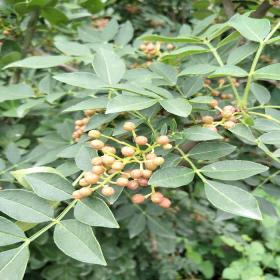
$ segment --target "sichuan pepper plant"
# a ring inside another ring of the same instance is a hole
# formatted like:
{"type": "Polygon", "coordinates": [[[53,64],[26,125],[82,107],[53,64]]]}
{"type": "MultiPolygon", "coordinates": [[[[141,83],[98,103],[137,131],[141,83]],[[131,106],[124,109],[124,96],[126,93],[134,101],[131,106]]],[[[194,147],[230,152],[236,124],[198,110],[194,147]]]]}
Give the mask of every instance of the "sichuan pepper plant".
{"type": "MultiPolygon", "coordinates": [[[[7,65],[5,69],[20,68],[42,69],[58,66],[74,60],[83,70],[70,73],[53,72],[52,81],[61,81],[61,89],[69,99],[68,106],[63,105],[63,113],[77,112],[73,125],[71,144],[59,151],[58,158],[66,162],[75,159],[74,172],[60,172],[55,161],[49,166],[38,165],[31,168],[17,170],[12,172],[21,188],[0,191],[0,211],[4,213],[0,220],[1,235],[0,272],[0,279],[22,279],[29,259],[29,245],[49,230],[53,232],[53,239],[58,248],[67,255],[82,262],[102,265],[106,262],[94,233],[94,227],[119,228],[118,224],[108,204],[113,204],[123,197],[127,197],[138,207],[148,203],[174,212],[171,194],[182,189],[191,195],[202,182],[206,197],[212,205],[220,210],[219,215],[240,216],[261,221],[267,209],[261,207],[258,191],[261,186],[254,188],[254,180],[270,181],[278,174],[280,137],[279,105],[272,99],[266,86],[273,88],[280,78],[280,66],[277,62],[267,65],[262,56],[263,50],[279,41],[277,34],[280,23],[270,26],[268,19],[254,19],[244,15],[235,15],[228,22],[207,26],[204,22],[185,29],[176,37],[147,34],[136,40],[132,46],[128,45],[134,32],[129,22],[119,27],[115,20],[110,21],[109,28],[99,32],[87,29],[79,29],[79,42],[57,41],[57,47],[64,55],[28,57],[7,65]]],[[[156,222],[157,231],[165,231],[165,238],[175,238],[156,222]]],[[[46,102],[45,96],[39,96],[40,102],[46,102]]]]}

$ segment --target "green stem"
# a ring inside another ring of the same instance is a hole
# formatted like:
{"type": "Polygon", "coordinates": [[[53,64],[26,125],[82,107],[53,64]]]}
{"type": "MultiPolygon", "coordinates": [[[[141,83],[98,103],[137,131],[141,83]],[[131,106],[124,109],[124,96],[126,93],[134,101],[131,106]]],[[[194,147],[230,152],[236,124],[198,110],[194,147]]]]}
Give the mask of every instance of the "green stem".
{"type": "MultiPolygon", "coordinates": [[[[212,53],[213,55],[216,59],[220,66],[224,66],[224,64],[220,56],[217,51],[210,42],[209,42],[205,40],[204,43],[209,49],[212,53]]],[[[233,83],[232,79],[228,76],[226,77],[230,84],[236,99],[239,105],[241,103],[241,99],[237,90],[234,84],[233,83]]]]}
{"type": "Polygon", "coordinates": [[[253,60],[248,76],[248,79],[246,85],[242,102],[242,104],[241,104],[243,108],[246,108],[248,100],[250,90],[253,79],[253,75],[254,75],[259,58],[264,48],[268,41],[273,35],[276,32],[280,25],[280,20],[267,36],[263,41],[261,41],[258,49],[253,60]]]}
{"type": "Polygon", "coordinates": [[[250,112],[252,111],[248,112],[249,114],[259,116],[266,119],[276,122],[278,124],[280,124],[280,120],[279,120],[275,118],[270,115],[268,115],[256,112],[250,112]]]}

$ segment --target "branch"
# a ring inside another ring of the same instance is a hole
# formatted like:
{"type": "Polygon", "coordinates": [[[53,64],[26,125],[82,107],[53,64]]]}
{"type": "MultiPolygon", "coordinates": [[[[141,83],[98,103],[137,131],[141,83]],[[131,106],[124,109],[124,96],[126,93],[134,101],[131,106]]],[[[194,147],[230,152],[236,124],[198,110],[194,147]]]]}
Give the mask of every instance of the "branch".
{"type": "Polygon", "coordinates": [[[266,15],[267,11],[273,6],[268,2],[270,1],[266,0],[264,1],[263,1],[251,15],[251,17],[256,18],[262,18],[266,15]]]}

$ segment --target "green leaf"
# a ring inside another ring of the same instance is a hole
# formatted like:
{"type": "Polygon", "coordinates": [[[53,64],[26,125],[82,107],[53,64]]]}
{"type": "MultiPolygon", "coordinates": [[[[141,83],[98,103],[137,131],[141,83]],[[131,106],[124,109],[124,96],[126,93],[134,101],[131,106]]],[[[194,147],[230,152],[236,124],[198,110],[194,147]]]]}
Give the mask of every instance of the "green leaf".
{"type": "Polygon", "coordinates": [[[92,89],[96,90],[105,87],[105,83],[103,82],[94,74],[86,72],[76,72],[72,73],[66,73],[55,75],[53,78],[59,81],[70,85],[87,89],[92,89]]]}
{"type": "Polygon", "coordinates": [[[53,210],[47,201],[37,196],[33,193],[29,191],[23,190],[4,190],[0,192],[0,211],[13,218],[20,221],[33,223],[37,223],[49,221],[53,218],[54,211],[53,210]]]}
{"type": "Polygon", "coordinates": [[[236,147],[227,143],[221,142],[216,142],[212,141],[214,142],[205,142],[199,143],[192,148],[188,153],[188,156],[195,159],[200,160],[214,160],[232,153],[236,148],[236,147]]]}
{"type": "Polygon", "coordinates": [[[185,97],[189,97],[199,92],[203,87],[203,79],[201,76],[198,76],[194,77],[187,77],[183,79],[182,84],[182,90],[184,94],[185,97]]]}
{"type": "Polygon", "coordinates": [[[91,52],[89,48],[89,47],[84,44],[76,43],[78,42],[73,42],[65,40],[58,40],[54,42],[55,47],[62,52],[67,55],[78,56],[92,56],[91,52]]]}
{"type": "Polygon", "coordinates": [[[175,69],[171,66],[170,65],[158,62],[157,63],[153,63],[149,68],[160,76],[172,86],[172,85],[176,85],[177,79],[177,74],[175,69]]]}
{"type": "Polygon", "coordinates": [[[26,98],[33,97],[34,94],[32,89],[29,85],[23,84],[15,84],[17,85],[1,86],[0,87],[0,91],[1,93],[0,98],[0,102],[3,102],[9,100],[16,100],[20,99],[21,100],[26,98]]]}
{"type": "Polygon", "coordinates": [[[227,60],[227,64],[233,65],[237,64],[245,59],[251,55],[257,50],[258,46],[259,45],[252,43],[248,43],[250,44],[243,45],[239,47],[232,50],[229,55],[227,60]]]}
{"type": "Polygon", "coordinates": [[[168,167],[166,168],[162,168],[154,172],[152,176],[149,180],[149,184],[161,187],[171,188],[175,188],[189,184],[193,180],[194,176],[194,174],[193,170],[185,167],[168,167]]]}
{"type": "Polygon", "coordinates": [[[259,138],[263,143],[268,144],[275,145],[279,146],[280,144],[280,131],[270,131],[272,132],[268,132],[260,136],[259,138]]]}
{"type": "Polygon", "coordinates": [[[252,83],[251,86],[251,91],[254,95],[260,104],[265,104],[269,102],[270,98],[271,98],[270,93],[265,87],[261,85],[256,83],[252,83]]]}
{"type": "Polygon", "coordinates": [[[240,15],[238,14],[234,16],[228,21],[229,25],[236,29],[242,36],[252,41],[260,42],[261,41],[269,34],[270,30],[270,24],[269,20],[265,19],[256,19],[249,17],[245,15],[240,15]]]}
{"type": "Polygon", "coordinates": [[[222,139],[222,136],[218,134],[218,133],[207,128],[201,127],[190,127],[192,128],[184,129],[183,132],[184,138],[188,140],[195,141],[205,141],[218,139],[222,139]]]}
{"type": "Polygon", "coordinates": [[[73,193],[74,189],[70,182],[64,178],[56,174],[52,173],[32,173],[34,174],[25,175],[25,179],[27,182],[32,188],[35,193],[39,196],[45,199],[55,201],[61,201],[66,200],[71,198],[73,193]]]}
{"type": "Polygon", "coordinates": [[[25,244],[24,244],[20,246],[20,247],[6,251],[1,252],[0,255],[0,279],[5,280],[22,280],[24,276],[29,257],[29,251],[25,244]]]}
{"type": "Polygon", "coordinates": [[[226,65],[218,68],[210,75],[208,76],[211,78],[226,76],[240,77],[244,77],[248,76],[248,73],[244,70],[241,68],[237,66],[231,65],[226,65]]]}
{"type": "Polygon", "coordinates": [[[110,209],[104,201],[98,198],[93,197],[89,197],[79,201],[75,207],[74,211],[74,215],[76,219],[77,219],[81,222],[87,224],[91,226],[95,226],[111,228],[119,228],[119,226],[112,213],[110,209]]]}
{"type": "Polygon", "coordinates": [[[111,85],[111,84],[115,84],[119,82],[123,76],[126,70],[126,67],[122,59],[116,54],[112,51],[105,48],[99,48],[99,49],[96,53],[93,63],[94,69],[97,75],[102,81],[107,83],[111,85]]]}
{"type": "Polygon", "coordinates": [[[148,41],[153,42],[157,42],[176,43],[197,43],[201,42],[201,39],[197,37],[193,36],[187,36],[171,37],[156,35],[151,35],[147,34],[149,35],[144,35],[138,38],[140,40],[148,41]]]}
{"type": "Polygon", "coordinates": [[[243,124],[236,124],[230,131],[241,139],[246,143],[255,145],[256,138],[254,136],[250,128],[243,124]]]}
{"type": "Polygon", "coordinates": [[[173,229],[170,224],[166,223],[166,221],[162,219],[156,218],[149,215],[146,215],[147,219],[147,225],[150,231],[159,236],[164,237],[170,239],[176,239],[176,237],[173,229]]]}
{"type": "Polygon", "coordinates": [[[91,171],[92,167],[91,160],[92,158],[97,156],[97,152],[93,149],[84,145],[82,145],[79,150],[75,157],[75,162],[78,168],[84,171],[91,171]]]}
{"type": "Polygon", "coordinates": [[[37,166],[39,167],[34,167],[25,169],[21,169],[11,172],[11,173],[21,185],[25,187],[30,189],[29,185],[28,184],[25,180],[25,175],[35,173],[42,173],[44,172],[49,173],[53,173],[63,176],[62,174],[55,169],[51,167],[41,166],[37,166]]]}
{"type": "Polygon", "coordinates": [[[214,71],[218,67],[216,66],[215,66],[207,64],[196,64],[194,65],[190,65],[186,66],[186,67],[183,71],[179,73],[178,77],[189,75],[203,75],[208,74],[214,71]]]}
{"type": "Polygon", "coordinates": [[[95,97],[97,98],[92,98],[84,100],[74,105],[69,107],[62,112],[69,112],[85,110],[92,109],[102,109],[106,108],[108,101],[107,97],[95,97]]]}
{"type": "Polygon", "coordinates": [[[205,187],[205,192],[208,200],[217,208],[229,213],[236,215],[254,219],[262,220],[262,216],[256,199],[249,193],[238,187],[221,183],[219,182],[207,180],[204,185],[205,187]]]}
{"type": "Polygon", "coordinates": [[[178,116],[184,117],[188,117],[191,112],[192,108],[192,107],[186,99],[182,98],[173,98],[171,99],[165,99],[160,101],[161,106],[168,112],[178,116]]]}
{"type": "Polygon", "coordinates": [[[18,67],[35,69],[39,69],[53,67],[63,64],[64,64],[72,60],[72,58],[67,56],[33,56],[11,63],[4,67],[4,69],[10,68],[13,67],[18,67]]]}
{"type": "Polygon", "coordinates": [[[119,25],[115,17],[114,18],[113,17],[102,31],[101,34],[101,38],[105,41],[109,41],[113,39],[116,35],[118,31],[119,27],[119,25]]]}
{"type": "Polygon", "coordinates": [[[105,5],[101,0],[86,0],[81,3],[79,2],[80,5],[85,8],[89,11],[94,14],[99,12],[103,10],[105,5]]]}
{"type": "Polygon", "coordinates": [[[102,265],[106,265],[106,262],[104,258],[99,244],[90,226],[84,224],[72,219],[62,221],[55,226],[54,233],[54,241],[58,248],[62,251],[67,255],[77,260],[82,262],[102,265]]]}
{"type": "Polygon", "coordinates": [[[168,53],[162,55],[160,58],[161,61],[176,60],[180,60],[188,56],[196,54],[204,53],[209,52],[209,50],[203,47],[199,46],[185,46],[187,47],[180,48],[168,53]]]}
{"type": "Polygon", "coordinates": [[[133,215],[128,225],[129,237],[131,239],[137,236],[142,232],[145,230],[146,224],[146,216],[141,213],[139,214],[137,214],[133,215]]]}
{"type": "Polygon", "coordinates": [[[42,16],[48,20],[52,25],[56,25],[64,23],[66,23],[68,20],[67,16],[61,11],[55,8],[51,7],[47,7],[43,9],[42,8],[41,14],[42,12],[42,16]]]}
{"type": "Polygon", "coordinates": [[[221,161],[217,162],[204,166],[201,170],[202,173],[207,176],[214,179],[226,180],[227,181],[234,180],[238,180],[248,178],[257,174],[264,172],[268,170],[268,167],[254,162],[242,160],[223,160],[225,161],[221,161]]]}
{"type": "Polygon", "coordinates": [[[157,100],[145,97],[139,96],[134,96],[120,95],[115,97],[109,101],[107,107],[106,114],[113,113],[129,111],[132,111],[145,109],[150,107],[157,103],[157,100]]]}
{"type": "Polygon", "coordinates": [[[133,27],[130,21],[126,21],[120,28],[118,33],[115,38],[115,44],[118,45],[124,46],[129,43],[129,42],[133,37],[134,32],[133,27]]]}
{"type": "Polygon", "coordinates": [[[15,224],[9,220],[5,218],[0,216],[0,246],[3,246],[12,244],[25,241],[26,237],[23,231],[15,224]]]}
{"type": "Polygon", "coordinates": [[[254,72],[253,77],[256,80],[264,80],[268,79],[273,80],[280,80],[280,63],[275,63],[277,64],[272,64],[259,69],[254,72]]]}

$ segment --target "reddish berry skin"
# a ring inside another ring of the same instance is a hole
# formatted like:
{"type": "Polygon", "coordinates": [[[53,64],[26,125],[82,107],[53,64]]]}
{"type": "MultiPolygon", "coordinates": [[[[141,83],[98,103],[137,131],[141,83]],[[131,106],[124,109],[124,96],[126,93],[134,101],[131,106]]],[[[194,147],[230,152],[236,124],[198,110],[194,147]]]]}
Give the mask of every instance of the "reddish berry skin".
{"type": "Polygon", "coordinates": [[[115,158],[111,156],[107,155],[105,155],[101,157],[102,159],[103,164],[107,166],[111,166],[115,161],[115,158]]]}
{"type": "Polygon", "coordinates": [[[210,101],[209,106],[213,108],[216,108],[218,105],[219,104],[217,100],[215,99],[214,99],[210,101]]]}
{"type": "Polygon", "coordinates": [[[90,184],[84,179],[86,178],[83,178],[79,180],[79,185],[82,187],[88,186],[90,184]]]}
{"type": "Polygon", "coordinates": [[[169,208],[171,205],[171,201],[167,198],[163,198],[163,199],[159,204],[160,207],[165,208],[169,208]]]}
{"type": "Polygon", "coordinates": [[[80,194],[80,190],[77,190],[72,193],[72,197],[75,199],[81,199],[82,197],[81,192],[80,194]]]}
{"type": "Polygon", "coordinates": [[[92,159],[91,162],[93,165],[102,165],[103,161],[102,163],[102,158],[100,157],[96,157],[92,159]]]}
{"type": "Polygon", "coordinates": [[[91,130],[88,132],[88,136],[91,138],[99,138],[101,135],[100,131],[96,130],[91,130]]]}
{"type": "Polygon", "coordinates": [[[147,179],[151,177],[152,173],[152,171],[150,170],[143,170],[142,172],[142,176],[147,179]]]}
{"type": "Polygon", "coordinates": [[[85,181],[89,184],[95,184],[97,183],[99,179],[99,175],[89,172],[85,173],[84,177],[85,181]]]}
{"type": "Polygon", "coordinates": [[[221,116],[226,119],[228,119],[232,117],[232,113],[233,112],[224,110],[222,111],[221,112],[221,116]]]}
{"type": "Polygon", "coordinates": [[[158,204],[162,202],[164,198],[163,194],[159,192],[156,192],[152,194],[151,197],[151,201],[156,204],[158,204]]]}
{"type": "Polygon", "coordinates": [[[148,180],[145,178],[140,178],[136,181],[138,181],[139,186],[144,187],[148,186],[148,180]]]}
{"type": "Polygon", "coordinates": [[[145,145],[149,142],[148,141],[147,137],[143,136],[138,136],[136,137],[135,138],[135,143],[141,146],[145,145]]]}
{"type": "Polygon", "coordinates": [[[169,144],[169,140],[168,136],[164,135],[162,135],[158,137],[156,141],[158,144],[163,145],[169,144]]]}
{"type": "Polygon", "coordinates": [[[123,126],[123,129],[127,131],[133,131],[136,127],[136,125],[132,122],[125,122],[123,126]]]}
{"type": "Polygon", "coordinates": [[[131,199],[133,203],[138,204],[140,204],[144,202],[145,200],[145,196],[141,194],[137,194],[133,195],[131,199]]]}
{"type": "Polygon", "coordinates": [[[130,157],[134,155],[135,151],[136,150],[132,147],[130,147],[124,146],[126,147],[122,147],[121,152],[123,155],[123,156],[128,157],[130,157]]]}
{"type": "Polygon", "coordinates": [[[91,147],[95,149],[100,150],[104,147],[104,143],[100,140],[96,140],[98,139],[91,141],[90,143],[91,147]]]}
{"type": "Polygon", "coordinates": [[[129,181],[127,180],[129,179],[121,177],[117,179],[116,182],[117,185],[123,187],[127,186],[129,181]]]}
{"type": "Polygon", "coordinates": [[[165,160],[163,160],[165,159],[161,157],[157,157],[153,160],[154,164],[156,164],[158,166],[163,164],[165,160]]]}
{"type": "Polygon", "coordinates": [[[223,125],[225,129],[229,129],[233,128],[236,124],[235,122],[228,120],[230,121],[226,121],[223,125]]]}
{"type": "Polygon", "coordinates": [[[116,149],[114,147],[110,146],[105,146],[102,148],[102,152],[105,154],[116,154],[116,149]]]}
{"type": "Polygon", "coordinates": [[[124,164],[123,163],[119,161],[116,161],[112,164],[112,168],[116,170],[122,170],[124,168],[124,164]]]}
{"type": "Polygon", "coordinates": [[[230,105],[228,105],[224,107],[223,110],[224,111],[228,111],[232,113],[234,113],[236,110],[236,108],[230,105]]]}
{"type": "Polygon", "coordinates": [[[94,173],[98,175],[100,175],[104,173],[106,169],[105,168],[105,167],[101,165],[96,165],[98,166],[93,166],[92,171],[94,173]]]}
{"type": "Polygon", "coordinates": [[[138,169],[135,169],[130,172],[130,176],[134,179],[137,179],[141,177],[142,175],[142,170],[138,169]]]}
{"type": "Polygon", "coordinates": [[[153,170],[157,169],[158,166],[152,161],[154,160],[149,160],[144,163],[146,169],[150,170],[151,171],[155,171],[153,170]]]}
{"type": "Polygon", "coordinates": [[[213,117],[209,116],[203,116],[202,118],[202,122],[206,124],[212,124],[214,120],[213,117]]]}
{"type": "Polygon", "coordinates": [[[115,191],[112,187],[108,186],[104,186],[101,190],[101,193],[105,196],[110,196],[114,194],[115,192],[115,191]]]}
{"type": "Polygon", "coordinates": [[[129,181],[127,185],[127,189],[128,188],[132,190],[135,190],[139,188],[139,185],[137,181],[133,180],[131,181],[129,181]]]}
{"type": "Polygon", "coordinates": [[[92,193],[92,189],[88,187],[84,187],[79,190],[79,191],[83,198],[86,197],[90,196],[92,193]]]}
{"type": "Polygon", "coordinates": [[[146,159],[149,160],[155,159],[157,156],[155,153],[150,153],[146,155],[146,159]]]}

